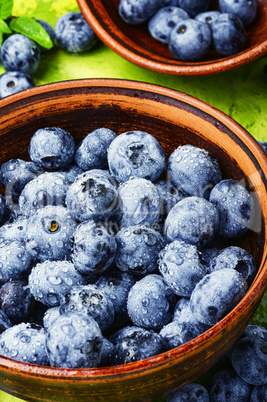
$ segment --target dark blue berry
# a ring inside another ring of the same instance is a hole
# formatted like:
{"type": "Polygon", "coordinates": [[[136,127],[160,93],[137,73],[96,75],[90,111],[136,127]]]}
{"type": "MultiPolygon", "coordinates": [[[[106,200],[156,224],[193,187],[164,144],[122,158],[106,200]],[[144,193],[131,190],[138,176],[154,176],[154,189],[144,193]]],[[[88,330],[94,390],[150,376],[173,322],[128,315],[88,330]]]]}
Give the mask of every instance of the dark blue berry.
{"type": "Polygon", "coordinates": [[[210,0],[178,0],[179,2],[179,7],[180,7],[186,11],[191,17],[194,17],[201,12],[202,12],[206,11],[209,7],[210,3],[210,0]]]}
{"type": "Polygon", "coordinates": [[[145,21],[153,15],[157,11],[160,6],[160,0],[139,0],[138,2],[134,0],[120,0],[119,7],[118,11],[122,19],[127,23],[132,25],[139,24],[145,21]]]}
{"type": "Polygon", "coordinates": [[[75,157],[75,161],[83,170],[98,169],[103,169],[107,168],[108,164],[107,159],[107,150],[112,141],[116,138],[116,133],[108,128],[99,128],[89,133],[82,141],[79,145],[76,151],[75,157]]]}
{"type": "Polygon", "coordinates": [[[180,191],[177,188],[170,180],[168,177],[167,179],[163,180],[157,180],[154,184],[156,187],[158,191],[160,198],[162,202],[161,217],[161,221],[164,221],[166,217],[174,205],[183,198],[184,198],[184,194],[180,191]]]}
{"type": "Polygon", "coordinates": [[[108,163],[111,174],[113,175],[118,182],[125,182],[132,176],[143,178],[150,180],[153,182],[159,178],[165,167],[165,156],[163,148],[156,139],[156,138],[144,131],[128,131],[130,132],[125,132],[117,136],[110,145],[108,149],[108,163]]]}
{"type": "Polygon", "coordinates": [[[238,17],[240,18],[244,25],[248,25],[249,24],[255,19],[257,12],[257,1],[255,0],[219,0],[219,6],[222,12],[225,13],[229,13],[234,14],[238,17]]]}
{"type": "Polygon", "coordinates": [[[34,87],[35,85],[31,77],[28,75],[24,73],[17,71],[7,71],[7,72],[1,75],[0,78],[0,98],[5,98],[5,97],[16,93],[30,88],[34,87]]]}
{"type": "Polygon", "coordinates": [[[46,310],[43,316],[42,324],[45,329],[48,329],[54,320],[58,318],[60,315],[60,306],[54,306],[56,307],[51,307],[46,310]]]}
{"type": "Polygon", "coordinates": [[[195,383],[190,383],[183,386],[169,395],[166,402],[209,402],[209,395],[207,389],[203,386],[199,384],[195,383]]]}
{"type": "Polygon", "coordinates": [[[161,328],[160,334],[166,341],[168,349],[172,349],[177,347],[197,337],[201,333],[195,325],[188,321],[173,321],[161,328]]]}
{"type": "Polygon", "coordinates": [[[15,219],[10,222],[7,222],[0,227],[0,243],[3,241],[7,240],[11,241],[12,240],[17,240],[23,243],[25,240],[26,234],[27,218],[26,218],[22,216],[15,219]]]}
{"type": "MultiPolygon", "coordinates": [[[[265,141],[258,141],[260,145],[263,149],[263,150],[266,154],[267,157],[267,142],[265,141]]],[[[266,71],[267,73],[267,69],[266,67],[266,71]]]]}
{"type": "Polygon", "coordinates": [[[67,13],[58,18],[54,30],[57,42],[59,46],[68,52],[75,53],[81,53],[90,50],[96,43],[98,39],[94,32],[87,22],[83,16],[81,12],[67,12],[67,13]]]}
{"type": "Polygon", "coordinates": [[[18,279],[30,266],[32,260],[31,256],[26,249],[25,245],[21,241],[15,240],[5,240],[0,243],[0,284],[6,282],[11,279],[18,279]]]}
{"type": "Polygon", "coordinates": [[[17,324],[28,319],[30,312],[32,301],[31,293],[29,288],[24,281],[12,279],[1,286],[0,291],[0,307],[7,315],[13,324],[17,324]]]}
{"type": "Polygon", "coordinates": [[[70,164],[58,170],[58,172],[59,172],[65,175],[66,179],[70,182],[68,183],[73,183],[78,175],[82,173],[83,173],[83,169],[82,169],[74,163],[72,164],[70,164]]]}
{"type": "Polygon", "coordinates": [[[196,20],[207,23],[210,28],[211,28],[212,24],[216,21],[221,14],[219,11],[213,10],[209,10],[211,11],[207,11],[197,14],[195,17],[196,20]]]}
{"type": "Polygon", "coordinates": [[[0,225],[1,223],[2,222],[6,212],[6,201],[4,197],[0,194],[0,225]]]}
{"type": "Polygon", "coordinates": [[[0,334],[6,330],[7,329],[13,326],[9,318],[4,311],[0,309],[0,334]]]}
{"type": "Polygon", "coordinates": [[[103,342],[103,337],[99,327],[95,320],[90,316],[73,311],[63,314],[54,320],[46,332],[46,337],[45,344],[50,363],[52,367],[72,368],[78,368],[97,367],[101,360],[101,354],[103,342]]]}
{"type": "Polygon", "coordinates": [[[101,355],[101,360],[99,364],[100,367],[112,366],[112,356],[114,352],[114,346],[107,338],[103,337],[103,341],[101,355]]]}
{"type": "Polygon", "coordinates": [[[250,402],[259,402],[266,401],[267,399],[267,384],[263,384],[265,385],[258,385],[254,387],[251,393],[250,400],[250,402]]]}
{"type": "Polygon", "coordinates": [[[36,72],[38,68],[40,60],[40,50],[37,44],[32,40],[25,36],[21,34],[13,34],[6,39],[3,43],[1,49],[1,61],[3,68],[7,71],[16,71],[21,72],[30,76],[36,72]]]}
{"type": "Polygon", "coordinates": [[[58,127],[45,127],[37,130],[32,137],[28,148],[28,152],[31,160],[39,164],[47,169],[54,169],[61,168],[69,164],[74,160],[75,150],[76,146],[73,138],[70,133],[63,129],[58,127]]]}
{"type": "Polygon", "coordinates": [[[206,331],[210,326],[211,325],[204,324],[198,321],[194,315],[193,314],[190,307],[190,299],[188,298],[182,298],[180,299],[179,299],[174,308],[173,316],[172,321],[176,321],[181,323],[188,322],[194,326],[197,333],[200,334],[206,331]]]}

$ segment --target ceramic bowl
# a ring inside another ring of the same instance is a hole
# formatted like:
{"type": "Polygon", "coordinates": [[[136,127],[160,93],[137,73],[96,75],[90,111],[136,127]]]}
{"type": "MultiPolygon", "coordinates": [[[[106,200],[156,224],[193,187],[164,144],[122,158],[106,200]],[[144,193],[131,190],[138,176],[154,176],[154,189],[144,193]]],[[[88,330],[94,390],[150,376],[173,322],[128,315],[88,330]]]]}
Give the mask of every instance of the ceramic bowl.
{"type": "Polygon", "coordinates": [[[131,130],[144,130],[155,136],[164,148],[167,156],[180,145],[187,143],[207,149],[219,161],[224,177],[230,177],[241,181],[253,192],[257,210],[256,227],[236,242],[254,255],[259,268],[255,280],[239,304],[222,320],[207,331],[184,345],[156,356],[137,362],[112,367],[84,369],[66,369],[46,367],[24,363],[0,356],[0,389],[26,400],[33,401],[54,401],[75,402],[79,400],[102,401],[149,401],[160,397],[195,379],[213,365],[231,346],[239,337],[256,311],[267,285],[267,171],[266,160],[258,144],[245,129],[219,110],[197,99],[182,93],[162,87],[134,81],[103,79],[90,79],[56,83],[37,87],[15,94],[0,101],[0,139],[1,145],[0,164],[11,158],[29,159],[27,149],[31,137],[37,129],[49,126],[57,126],[67,130],[74,136],[77,144],[89,131],[104,126],[109,127],[118,134],[131,130]]]}
{"type": "MultiPolygon", "coordinates": [[[[264,0],[257,0],[258,5],[257,16],[253,23],[246,28],[246,45],[244,50],[232,56],[224,57],[214,50],[209,50],[205,56],[194,62],[182,62],[174,58],[169,51],[167,46],[152,38],[147,29],[147,23],[132,26],[124,22],[119,15],[118,11],[118,7],[120,0],[77,0],[81,11],[89,24],[101,40],[114,51],[132,63],[153,71],[174,75],[183,75],[187,76],[213,74],[231,69],[252,61],[266,54],[267,54],[267,2],[264,0]]],[[[218,7],[218,0],[211,2],[211,9],[218,7]]]]}

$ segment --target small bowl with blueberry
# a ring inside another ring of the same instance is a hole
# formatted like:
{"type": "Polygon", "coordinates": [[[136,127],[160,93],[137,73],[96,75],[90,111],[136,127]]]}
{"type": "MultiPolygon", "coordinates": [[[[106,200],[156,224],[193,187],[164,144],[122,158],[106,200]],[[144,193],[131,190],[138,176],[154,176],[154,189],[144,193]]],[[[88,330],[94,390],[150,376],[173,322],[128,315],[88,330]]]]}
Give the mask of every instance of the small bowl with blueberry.
{"type": "Polygon", "coordinates": [[[98,36],[104,43],[121,56],[133,63],[150,70],[173,75],[200,75],[216,73],[234,68],[257,59],[267,53],[266,25],[267,15],[267,6],[265,1],[259,0],[139,0],[78,0],[79,7],[90,25],[98,36]]]}
{"type": "MultiPolygon", "coordinates": [[[[263,149],[249,133],[227,115],[197,99],[174,90],[140,82],[106,79],[87,79],[49,84],[18,93],[2,99],[0,111],[1,136],[0,175],[0,389],[25,399],[46,401],[57,400],[77,401],[81,396],[89,400],[123,401],[152,400],[172,392],[193,381],[231,351],[234,369],[251,384],[260,386],[266,383],[266,338],[260,335],[253,338],[254,329],[249,324],[266,289],[267,167],[263,149]],[[257,358],[252,374],[244,370],[244,360],[257,358]]],[[[214,379],[214,390],[222,379],[214,379]]]]}

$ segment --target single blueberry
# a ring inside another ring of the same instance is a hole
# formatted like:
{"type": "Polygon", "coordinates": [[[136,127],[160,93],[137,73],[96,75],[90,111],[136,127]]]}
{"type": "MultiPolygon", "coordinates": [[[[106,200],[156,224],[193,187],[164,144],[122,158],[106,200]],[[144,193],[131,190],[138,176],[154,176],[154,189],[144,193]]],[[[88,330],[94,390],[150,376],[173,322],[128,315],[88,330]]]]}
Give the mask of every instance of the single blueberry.
{"type": "Polygon", "coordinates": [[[161,335],[157,334],[156,332],[135,326],[129,326],[117,331],[110,339],[114,346],[112,357],[112,362],[114,365],[123,364],[129,363],[141,360],[149,357],[154,356],[165,351],[165,342],[161,335]]]}
{"type": "Polygon", "coordinates": [[[47,169],[54,169],[61,168],[69,164],[73,161],[75,153],[75,142],[73,138],[70,133],[63,129],[58,127],[46,127],[37,130],[31,138],[28,150],[29,155],[32,161],[36,162],[42,166],[47,169]]]}
{"type": "Polygon", "coordinates": [[[97,367],[101,360],[101,354],[103,342],[103,337],[98,324],[92,317],[74,311],[63,314],[53,321],[49,328],[47,329],[45,343],[48,357],[52,367],[73,368],[80,368],[97,367]]]}
{"type": "Polygon", "coordinates": [[[207,23],[211,30],[211,28],[212,24],[216,21],[221,14],[220,11],[213,10],[209,10],[209,11],[202,12],[196,15],[195,18],[196,20],[207,23]]]}
{"type": "Polygon", "coordinates": [[[130,132],[125,132],[119,135],[113,140],[108,149],[108,163],[111,174],[113,175],[118,182],[125,182],[132,176],[143,178],[150,180],[153,182],[159,178],[165,167],[165,157],[164,150],[155,137],[144,131],[128,131],[130,132]]]}
{"type": "Polygon", "coordinates": [[[67,192],[66,199],[66,205],[72,216],[79,221],[94,219],[102,220],[109,218],[117,212],[118,206],[118,195],[114,182],[103,170],[102,174],[101,171],[97,169],[92,169],[77,176],[76,180],[70,186],[67,192]]]}
{"type": "Polygon", "coordinates": [[[240,18],[244,25],[247,25],[251,23],[255,19],[257,12],[257,1],[255,0],[219,0],[219,6],[222,12],[225,13],[230,13],[235,15],[240,18]]]}
{"type": "Polygon", "coordinates": [[[209,201],[215,205],[219,212],[220,217],[219,222],[218,233],[226,237],[233,238],[238,237],[246,233],[253,225],[254,211],[254,201],[250,192],[240,183],[236,180],[232,179],[225,179],[216,184],[211,191],[209,201]]]}
{"type": "Polygon", "coordinates": [[[244,26],[242,22],[236,15],[227,13],[222,13],[218,18],[212,25],[212,36],[213,44],[217,52],[225,56],[230,56],[235,54],[239,52],[244,49],[245,43],[245,30],[244,26]]]}
{"type": "Polygon", "coordinates": [[[89,133],[81,142],[78,147],[76,151],[75,157],[75,161],[83,170],[98,169],[103,169],[108,167],[107,156],[107,150],[112,141],[116,138],[116,133],[108,128],[99,128],[89,133]]]}
{"type": "Polygon", "coordinates": [[[182,240],[195,245],[200,248],[208,244],[216,234],[219,222],[219,214],[215,206],[210,202],[203,198],[197,197],[186,197],[177,203],[170,211],[165,221],[165,233],[169,241],[182,240]]]}
{"type": "Polygon", "coordinates": [[[103,341],[101,355],[101,360],[99,364],[100,367],[112,366],[112,356],[114,352],[114,346],[107,338],[103,337],[103,341]]]}
{"type": "Polygon", "coordinates": [[[159,270],[163,277],[165,282],[169,285],[173,292],[179,296],[186,297],[190,297],[193,290],[199,281],[203,278],[206,273],[206,266],[202,263],[200,254],[196,246],[179,240],[175,241],[166,245],[159,255],[159,270]]]}
{"type": "Polygon", "coordinates": [[[130,290],[128,295],[127,306],[128,314],[134,325],[144,328],[154,330],[159,330],[171,320],[172,314],[172,307],[174,300],[174,296],[171,290],[164,282],[162,276],[155,274],[149,274],[135,283],[130,290]]]}
{"type": "Polygon", "coordinates": [[[0,78],[0,98],[5,98],[5,97],[30,88],[34,87],[35,85],[31,77],[28,75],[24,73],[17,71],[7,71],[7,72],[1,75],[0,78]]]}
{"type": "Polygon", "coordinates": [[[267,329],[264,327],[260,325],[253,324],[249,324],[244,331],[242,335],[242,337],[248,336],[249,337],[259,337],[267,341],[267,329]]]}
{"type": "Polygon", "coordinates": [[[177,23],[186,19],[190,18],[188,14],[182,8],[176,7],[167,6],[159,9],[151,18],[148,23],[148,29],[151,36],[162,43],[167,44],[169,40],[172,29],[176,26],[177,23]]]}
{"type": "Polygon", "coordinates": [[[231,368],[229,369],[223,369],[214,374],[211,379],[208,388],[210,399],[211,402],[222,402],[226,401],[237,402],[249,402],[250,398],[251,389],[250,385],[237,375],[235,371],[231,368]]]}
{"type": "Polygon", "coordinates": [[[41,263],[38,263],[33,267],[29,276],[29,288],[30,292],[36,300],[44,304],[49,307],[59,306],[64,295],[75,286],[85,284],[85,280],[75,268],[73,264],[69,261],[64,260],[56,261],[51,261],[47,260],[41,263]]]}
{"type": "Polygon", "coordinates": [[[74,231],[77,225],[77,223],[72,217],[66,208],[61,206],[51,206],[49,205],[40,209],[28,219],[26,235],[26,249],[31,256],[39,261],[52,260],[70,259],[71,247],[71,239],[74,231]]]}
{"type": "Polygon", "coordinates": [[[18,203],[22,214],[26,215],[28,217],[32,215],[37,212],[37,210],[45,207],[49,205],[56,206],[65,206],[66,194],[70,184],[66,177],[63,173],[57,172],[46,172],[41,174],[26,184],[21,193],[18,203]]]}
{"type": "Polygon", "coordinates": [[[194,17],[201,12],[202,12],[206,11],[209,7],[210,3],[210,0],[178,0],[179,4],[179,8],[180,7],[186,11],[191,17],[194,17]]]}
{"type": "Polygon", "coordinates": [[[43,321],[42,323],[44,328],[47,329],[49,328],[53,321],[59,317],[60,315],[60,306],[54,306],[56,307],[51,307],[46,310],[43,316],[43,321]]]}
{"type": "Polygon", "coordinates": [[[236,270],[228,268],[224,268],[206,275],[200,280],[194,289],[190,298],[190,307],[196,319],[205,324],[214,325],[218,322],[234,308],[239,302],[247,291],[247,283],[243,276],[236,270]]]}
{"type": "Polygon", "coordinates": [[[85,52],[89,50],[97,43],[98,39],[94,32],[83,16],[81,12],[67,12],[67,13],[58,18],[54,30],[57,42],[59,46],[68,52],[75,53],[80,53],[85,52]]]}
{"type": "Polygon", "coordinates": [[[45,347],[45,334],[44,329],[40,326],[35,324],[27,323],[21,323],[13,326],[4,331],[0,336],[0,354],[3,356],[18,360],[27,363],[49,366],[49,362],[45,347]]]}
{"type": "Polygon", "coordinates": [[[209,402],[209,395],[207,389],[203,386],[199,384],[195,383],[190,383],[183,386],[179,389],[177,390],[168,395],[167,402],[194,402],[209,402]]]}
{"type": "Polygon", "coordinates": [[[0,193],[0,225],[1,223],[2,222],[6,212],[6,200],[0,193]]]}
{"type": "Polygon", "coordinates": [[[151,17],[158,9],[162,0],[138,0],[140,1],[132,0],[120,0],[118,10],[121,17],[125,22],[132,25],[139,24],[145,21],[151,17]]]}
{"type": "Polygon", "coordinates": [[[117,244],[113,232],[104,223],[91,220],[80,223],[73,233],[71,257],[76,269],[84,275],[93,273],[99,276],[113,263],[117,248],[117,244]]]}
{"type": "Polygon", "coordinates": [[[243,249],[239,247],[235,246],[230,246],[218,252],[220,253],[210,261],[208,269],[209,273],[225,268],[229,268],[234,269],[241,273],[247,281],[248,285],[250,285],[255,277],[257,272],[257,268],[256,263],[253,257],[250,253],[243,249]]]}
{"type": "Polygon", "coordinates": [[[263,384],[265,385],[258,385],[253,387],[250,398],[250,402],[259,402],[266,401],[267,399],[267,384],[263,384]]]}
{"type": "Polygon", "coordinates": [[[208,199],[211,190],[222,178],[222,174],[217,160],[213,158],[206,150],[187,144],[186,145],[180,146],[169,156],[168,167],[170,178],[179,190],[188,195],[202,197],[208,199]]]}
{"type": "Polygon", "coordinates": [[[117,250],[115,262],[119,270],[127,272],[137,276],[153,273],[157,268],[158,255],[165,245],[165,241],[160,233],[153,229],[142,225],[134,225],[123,228],[116,234],[117,250]]]}
{"type": "Polygon", "coordinates": [[[31,76],[36,72],[39,66],[40,58],[40,50],[37,44],[32,40],[25,36],[21,34],[13,34],[6,39],[3,43],[1,49],[1,61],[3,68],[7,71],[15,71],[23,73],[31,76]]]}
{"type": "Polygon", "coordinates": [[[60,307],[60,313],[62,314],[68,312],[77,312],[85,314],[94,318],[97,323],[102,331],[107,330],[112,324],[114,320],[114,306],[111,299],[104,291],[99,289],[96,285],[82,285],[78,286],[74,286],[63,296],[60,307]]]}
{"type": "Polygon", "coordinates": [[[200,335],[199,328],[195,326],[195,325],[188,321],[182,322],[184,321],[172,321],[166,325],[161,329],[160,334],[166,341],[167,345],[167,349],[170,350],[184,344],[200,335]]]}
{"type": "Polygon", "coordinates": [[[120,201],[121,215],[119,219],[121,227],[124,227],[136,225],[144,225],[152,227],[157,225],[159,223],[161,210],[161,201],[157,189],[153,183],[146,179],[135,177],[131,177],[128,181],[121,183],[118,189],[118,194],[120,201]]]}
{"type": "Polygon", "coordinates": [[[0,307],[7,315],[13,324],[17,324],[28,319],[32,303],[32,299],[30,290],[25,282],[21,280],[12,279],[1,286],[0,290],[0,307]]]}
{"type": "Polygon", "coordinates": [[[183,297],[179,299],[174,308],[173,316],[172,321],[176,321],[181,323],[186,322],[191,323],[195,328],[199,335],[209,329],[210,325],[204,324],[198,321],[193,314],[190,307],[190,299],[188,298],[183,298],[183,297]]]}
{"type": "Polygon", "coordinates": [[[9,318],[4,311],[0,309],[0,334],[6,330],[7,329],[13,326],[9,318]]]}
{"type": "Polygon", "coordinates": [[[19,216],[19,217],[9,222],[5,222],[0,228],[0,243],[3,241],[7,240],[11,241],[12,240],[17,240],[23,243],[25,240],[26,234],[27,218],[23,217],[24,216],[19,216]]]}
{"type": "Polygon", "coordinates": [[[15,239],[11,240],[5,240],[0,243],[0,284],[4,283],[11,279],[17,279],[29,268],[32,261],[32,257],[31,256],[26,249],[25,245],[20,241],[15,239]]]}

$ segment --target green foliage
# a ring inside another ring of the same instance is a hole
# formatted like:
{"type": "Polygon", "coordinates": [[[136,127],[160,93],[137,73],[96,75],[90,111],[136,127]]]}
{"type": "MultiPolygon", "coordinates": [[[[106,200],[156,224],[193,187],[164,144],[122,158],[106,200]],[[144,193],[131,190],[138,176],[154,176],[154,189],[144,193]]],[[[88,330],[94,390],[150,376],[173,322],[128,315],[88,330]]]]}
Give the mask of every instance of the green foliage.
{"type": "Polygon", "coordinates": [[[13,7],[13,0],[0,0],[0,17],[4,20],[11,16],[12,11],[13,7]]]}

